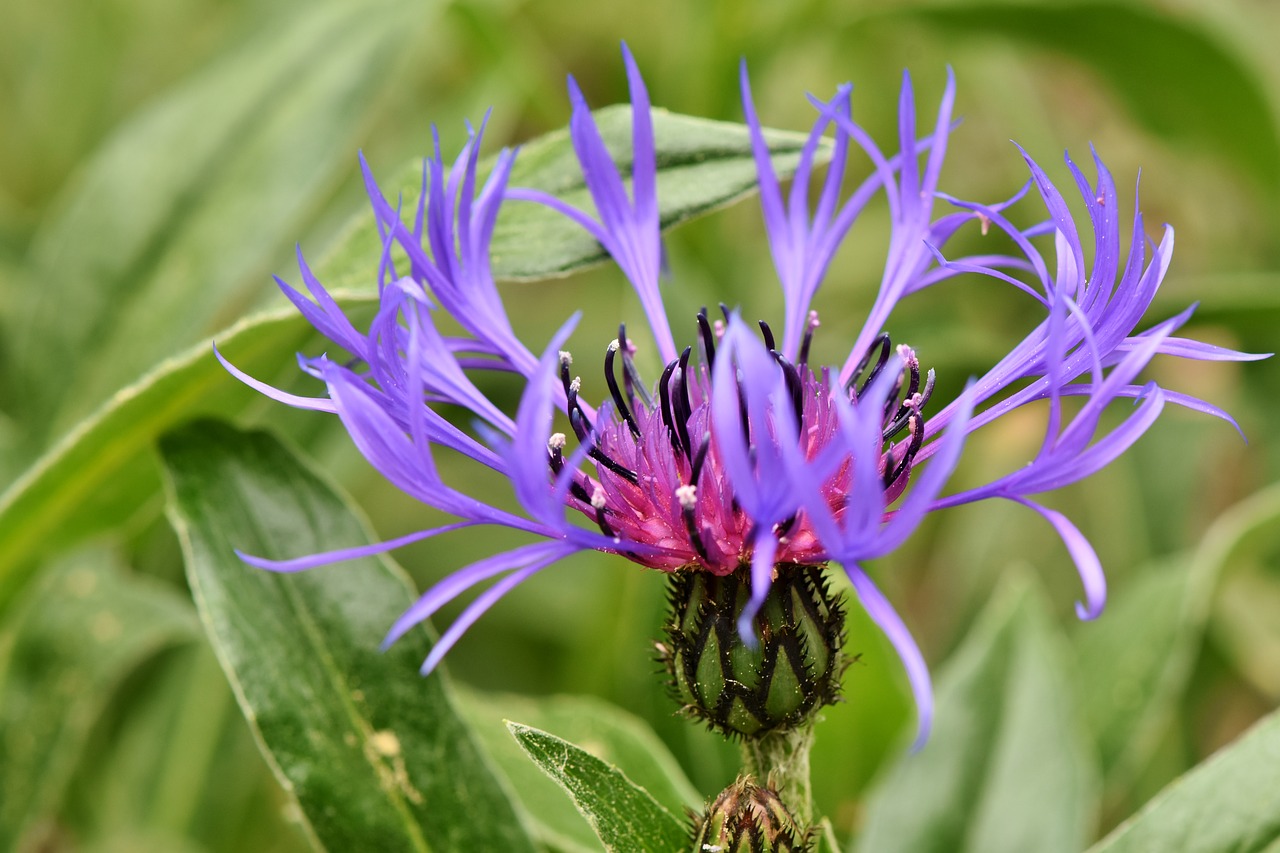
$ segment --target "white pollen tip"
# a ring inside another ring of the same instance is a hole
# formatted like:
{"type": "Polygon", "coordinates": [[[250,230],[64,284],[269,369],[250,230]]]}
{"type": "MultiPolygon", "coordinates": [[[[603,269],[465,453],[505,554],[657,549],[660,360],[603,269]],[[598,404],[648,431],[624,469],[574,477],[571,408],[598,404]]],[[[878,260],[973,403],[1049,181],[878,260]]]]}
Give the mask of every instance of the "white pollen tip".
{"type": "Polygon", "coordinates": [[[696,485],[682,485],[675,490],[676,497],[681,506],[685,510],[692,510],[696,507],[697,491],[696,485]]]}
{"type": "Polygon", "coordinates": [[[552,450],[562,450],[566,445],[566,437],[564,433],[557,432],[552,434],[548,442],[548,448],[552,450]]]}
{"type": "Polygon", "coordinates": [[[569,351],[561,350],[558,355],[560,363],[564,365],[572,364],[573,359],[571,354],[569,351]]]}
{"type": "Polygon", "coordinates": [[[617,352],[620,348],[619,340],[615,339],[610,341],[607,347],[607,352],[617,352]]]}
{"type": "Polygon", "coordinates": [[[591,506],[597,510],[601,510],[605,508],[606,504],[606,497],[605,493],[601,487],[596,486],[591,497],[591,506]]]}
{"type": "Polygon", "coordinates": [[[581,385],[581,377],[575,377],[570,384],[570,389],[576,393],[580,391],[581,385]]]}

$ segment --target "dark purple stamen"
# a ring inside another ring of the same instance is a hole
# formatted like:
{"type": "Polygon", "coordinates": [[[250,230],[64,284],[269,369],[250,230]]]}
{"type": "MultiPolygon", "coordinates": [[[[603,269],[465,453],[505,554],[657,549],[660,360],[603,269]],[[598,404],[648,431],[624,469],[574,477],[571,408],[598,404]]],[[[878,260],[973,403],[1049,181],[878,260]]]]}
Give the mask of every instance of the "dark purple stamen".
{"type": "MultiPolygon", "coordinates": [[[[550,468],[555,476],[559,477],[564,468],[564,460],[562,450],[559,446],[551,446],[548,450],[550,468]]],[[[578,480],[576,473],[569,485],[569,490],[571,495],[585,504],[590,505],[590,496],[578,480]]]]}
{"type": "Polygon", "coordinates": [[[867,388],[876,378],[887,362],[891,345],[890,336],[886,333],[881,333],[872,343],[856,368],[847,386],[848,391],[857,387],[854,399],[862,396],[867,388]],[[858,381],[871,362],[875,356],[877,364],[867,375],[861,385],[857,386],[858,381]]]}
{"type": "Polygon", "coordinates": [[[578,398],[579,379],[568,380],[568,358],[561,358],[561,377],[564,384],[567,401],[566,408],[572,429],[581,444],[588,446],[588,456],[604,467],[634,484],[638,482],[638,475],[634,472],[618,463],[600,450],[593,435],[593,428],[578,398]]]}
{"type": "Polygon", "coordinates": [[[692,348],[686,347],[678,360],[679,368],[678,373],[673,374],[673,381],[678,383],[677,392],[672,395],[672,412],[675,418],[675,426],[683,449],[687,459],[691,462],[692,452],[691,443],[688,431],[688,421],[692,414],[690,399],[688,389],[687,371],[692,348]]]}
{"type": "Polygon", "coordinates": [[[802,370],[807,367],[814,331],[816,327],[814,323],[808,323],[803,337],[798,360],[798,367],[802,370]]]}
{"type": "Polygon", "coordinates": [[[935,384],[935,371],[931,368],[927,371],[925,386],[921,394],[920,407],[922,410],[924,406],[929,400],[933,392],[935,384]]]}
{"type": "Polygon", "coordinates": [[[894,419],[885,426],[882,432],[882,438],[886,441],[890,440],[905,428],[913,413],[910,408],[903,407],[894,419]]]}
{"type": "Polygon", "coordinates": [[[696,524],[695,507],[692,500],[687,501],[681,498],[682,516],[690,542],[698,556],[705,562],[711,562],[709,555],[696,524]]]}
{"type": "Polygon", "coordinates": [[[617,350],[624,345],[624,341],[620,339],[610,344],[606,352],[604,370],[606,380],[617,409],[625,421],[633,436],[639,437],[641,432],[622,394],[617,382],[614,369],[614,361],[617,350]]]}
{"type": "Polygon", "coordinates": [[[696,486],[699,481],[700,475],[708,453],[711,437],[710,431],[704,434],[699,446],[698,450],[693,459],[691,467],[690,484],[696,486]]]}
{"type": "MultiPolygon", "coordinates": [[[[884,428],[883,439],[888,440],[901,431],[907,424],[911,416],[923,408],[930,398],[934,388],[935,380],[935,371],[931,368],[927,373],[923,391],[919,392],[919,401],[914,408],[906,404],[902,405],[892,421],[884,428]]],[[[913,390],[906,397],[908,404],[917,391],[913,390]]]]}
{"type": "Polygon", "coordinates": [[[571,360],[567,352],[562,352],[560,359],[560,378],[567,397],[570,394],[571,378],[569,367],[571,360]]]}
{"type": "Polygon", "coordinates": [[[573,420],[575,413],[581,420],[581,424],[588,433],[591,429],[591,423],[580,403],[578,396],[579,380],[575,379],[571,380],[568,368],[570,361],[567,355],[561,357],[561,376],[564,392],[566,396],[566,410],[574,427],[575,433],[581,442],[584,434],[579,431],[579,427],[573,420]]]}
{"type": "Polygon", "coordinates": [[[909,401],[909,397],[903,398],[900,404],[899,400],[902,396],[903,384],[903,376],[901,372],[894,378],[894,383],[883,405],[882,420],[886,421],[890,419],[892,414],[897,411],[900,405],[905,406],[909,401]]]}
{"type": "Polygon", "coordinates": [[[580,443],[584,444],[588,442],[591,431],[591,426],[576,399],[576,391],[570,390],[570,398],[567,410],[571,426],[580,443]]]}
{"type": "Polygon", "coordinates": [[[624,385],[629,400],[632,406],[636,407],[637,396],[646,408],[652,408],[652,401],[636,368],[631,353],[631,349],[626,335],[625,324],[620,324],[617,340],[622,351],[624,370],[624,385]]]}
{"type": "Polygon", "coordinates": [[[804,407],[803,384],[800,374],[794,366],[783,356],[774,351],[773,355],[775,360],[783,371],[784,377],[792,402],[797,424],[803,423],[803,411],[804,407]]]}
{"type": "Polygon", "coordinates": [[[910,379],[907,392],[905,396],[909,399],[920,389],[920,373],[918,360],[913,358],[909,366],[910,379]]]}
{"type": "Polygon", "coordinates": [[[677,452],[681,452],[680,440],[675,428],[675,420],[672,405],[670,390],[670,384],[671,378],[679,362],[678,359],[673,359],[665,368],[659,382],[658,387],[661,405],[660,414],[664,424],[667,428],[672,444],[677,452]]]}
{"type": "Polygon", "coordinates": [[[735,368],[735,379],[741,428],[743,433],[744,441],[751,448],[751,434],[748,409],[745,390],[739,370],[735,368]]]}
{"type": "Polygon", "coordinates": [[[596,516],[595,520],[601,531],[605,536],[616,537],[616,533],[608,523],[605,517],[606,510],[604,506],[596,507],[596,516]]]}
{"type": "Polygon", "coordinates": [[[770,327],[764,320],[759,320],[758,324],[760,328],[766,348],[771,352],[776,352],[776,345],[774,337],[770,327]]]}
{"type": "Polygon", "coordinates": [[[713,370],[716,345],[713,331],[711,327],[707,313],[707,309],[703,307],[697,316],[700,337],[703,345],[703,352],[704,360],[708,374],[711,374],[713,370]]]}
{"type": "Polygon", "coordinates": [[[923,415],[917,410],[913,410],[914,418],[910,423],[910,443],[900,459],[886,475],[884,480],[886,488],[892,487],[909,468],[912,461],[920,449],[924,438],[924,431],[921,425],[923,415]]]}
{"type": "Polygon", "coordinates": [[[576,479],[570,482],[569,490],[572,495],[586,505],[590,505],[590,496],[582,485],[576,479]]]}
{"type": "Polygon", "coordinates": [[[569,409],[569,417],[571,425],[580,443],[588,447],[587,455],[599,464],[612,472],[634,484],[638,484],[638,475],[634,472],[614,460],[600,449],[580,409],[569,409]]]}
{"type": "Polygon", "coordinates": [[[634,485],[638,485],[638,474],[622,465],[614,460],[606,454],[594,447],[587,453],[591,458],[607,469],[626,480],[634,485]]]}

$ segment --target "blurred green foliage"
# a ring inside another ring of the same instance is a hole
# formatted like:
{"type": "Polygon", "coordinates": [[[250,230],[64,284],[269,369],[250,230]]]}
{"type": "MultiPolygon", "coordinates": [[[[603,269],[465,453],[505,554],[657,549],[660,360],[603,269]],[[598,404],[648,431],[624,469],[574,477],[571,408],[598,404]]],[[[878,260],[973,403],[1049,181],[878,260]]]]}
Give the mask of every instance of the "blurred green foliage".
{"type": "MultiPolygon", "coordinates": [[[[1253,351],[1273,351],[1280,320],[1280,52],[1273,50],[1280,9],[1265,0],[901,1],[890,4],[659,2],[616,9],[523,1],[283,3],[174,0],[11,1],[0,36],[0,485],[18,482],[89,413],[154,367],[255,310],[280,306],[270,274],[294,280],[293,245],[320,259],[363,205],[355,149],[386,179],[427,150],[433,123],[450,151],[490,106],[490,151],[565,125],[564,74],[573,73],[596,106],[626,99],[619,39],[636,52],[656,105],[707,118],[738,120],[737,59],[747,57],[762,118],[773,127],[807,129],[813,113],[803,96],[854,81],[855,117],[879,140],[894,133],[899,73],[910,67],[922,106],[937,100],[949,64],[959,79],[958,128],[943,185],[964,198],[1001,199],[1026,179],[1011,136],[1059,178],[1064,147],[1080,162],[1094,143],[1123,188],[1141,174],[1148,233],[1166,220],[1177,227],[1178,249],[1155,316],[1201,302],[1189,335],[1253,351]]],[[[936,667],[952,655],[995,593],[1026,573],[1047,586],[1047,606],[1010,623],[1048,649],[1050,687],[1074,680],[1072,716],[1098,774],[1082,835],[1093,840],[1280,701],[1280,572],[1276,493],[1261,491],[1280,473],[1280,373],[1268,362],[1246,366],[1165,361],[1153,369],[1162,383],[1209,399],[1235,414],[1250,443],[1219,422],[1174,411],[1114,467],[1052,499],[1091,537],[1110,575],[1113,605],[1100,624],[1075,625],[1069,611],[1078,585],[1069,560],[1047,528],[1016,507],[978,506],[937,516],[903,549],[873,567],[936,667]]],[[[61,511],[78,527],[24,533],[26,519],[0,515],[0,553],[14,553],[0,616],[0,719],[4,761],[35,745],[19,714],[40,688],[31,672],[85,672],[86,692],[48,743],[50,775],[24,792],[29,810],[0,824],[46,850],[303,849],[306,845],[203,643],[184,633],[193,618],[178,545],[164,521],[155,461],[142,451],[156,425],[120,422],[64,467],[61,511]],[[102,607],[131,607],[130,647],[76,659],[74,637],[94,620],[47,620],[48,660],[32,651],[31,612],[73,613],[83,602],[58,588],[78,571],[101,574],[102,607]],[[76,475],[127,458],[127,476],[78,489],[76,475]],[[92,548],[67,556],[65,545],[92,535],[92,548]],[[10,544],[30,534],[38,548],[10,544]]],[[[621,561],[586,555],[535,579],[494,609],[448,658],[453,677],[477,688],[536,694],[594,694],[628,709],[651,724],[704,795],[718,791],[736,772],[735,750],[677,718],[656,684],[649,648],[663,612],[663,580],[621,561]]],[[[866,826],[873,782],[898,752],[911,711],[891,650],[855,611],[846,699],[819,728],[814,789],[843,837],[866,826]]],[[[723,299],[765,317],[781,307],[757,209],[749,202],[681,227],[669,235],[672,321],[723,299]]],[[[255,400],[209,359],[203,384],[163,392],[286,435],[354,494],[384,538],[429,526],[433,515],[380,481],[329,418],[255,400]]],[[[961,281],[904,305],[891,331],[938,368],[944,392],[993,362],[1034,320],[983,282],[961,281]]],[[[512,317],[535,350],[573,309],[586,314],[574,348],[596,353],[639,308],[617,271],[604,267],[561,280],[504,286],[512,317]]],[[[883,209],[871,209],[840,256],[818,301],[825,321],[817,356],[831,361],[873,297],[887,224],[883,209]]],[[[1010,417],[976,438],[958,476],[971,483],[1020,465],[1041,437],[1035,417],[1010,417]]],[[[421,585],[507,542],[489,532],[408,547],[397,556],[421,585]]],[[[246,342],[245,356],[263,378],[293,381],[292,350],[318,345],[283,326],[246,342]]],[[[520,389],[494,380],[484,390],[513,404],[520,389]]],[[[501,484],[478,483],[502,501],[501,484]]]]}

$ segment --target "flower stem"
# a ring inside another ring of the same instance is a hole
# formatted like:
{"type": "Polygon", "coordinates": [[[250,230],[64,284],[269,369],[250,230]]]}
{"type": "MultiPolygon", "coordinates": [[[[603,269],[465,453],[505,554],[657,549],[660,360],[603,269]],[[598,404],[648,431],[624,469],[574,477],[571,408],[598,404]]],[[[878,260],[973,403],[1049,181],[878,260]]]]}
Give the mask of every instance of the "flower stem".
{"type": "Polygon", "coordinates": [[[754,738],[743,738],[742,745],[744,771],[775,791],[800,825],[807,828],[812,822],[813,812],[809,757],[813,742],[813,725],[803,725],[795,729],[770,733],[754,738]]]}

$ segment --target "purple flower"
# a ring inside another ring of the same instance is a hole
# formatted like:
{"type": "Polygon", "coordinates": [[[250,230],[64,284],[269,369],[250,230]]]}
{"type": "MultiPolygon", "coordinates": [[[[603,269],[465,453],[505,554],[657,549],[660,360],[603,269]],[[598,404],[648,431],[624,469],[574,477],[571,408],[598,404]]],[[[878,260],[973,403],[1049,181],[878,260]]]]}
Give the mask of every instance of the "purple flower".
{"type": "Polygon", "coordinates": [[[302,358],[303,369],[326,384],[326,397],[302,398],[266,386],[227,365],[237,377],[283,403],[338,414],[367,459],[403,491],[459,520],[396,540],[280,562],[245,556],[250,564],[277,571],[295,571],[392,548],[466,526],[499,524],[529,533],[533,542],[459,569],[430,588],[390,629],[387,644],[476,584],[493,581],[442,635],[422,668],[428,673],[474,621],[506,592],[567,555],[594,548],[661,571],[698,570],[724,575],[750,564],[752,599],[739,625],[746,637],[777,565],[838,563],[848,575],[860,601],[902,656],[926,734],[932,711],[928,671],[908,629],[862,567],[864,562],[891,553],[934,510],[998,496],[1038,512],[1061,537],[1079,570],[1084,590],[1080,618],[1096,617],[1105,603],[1105,580],[1094,550],[1067,518],[1030,498],[1095,473],[1135,442],[1169,401],[1233,421],[1213,405],[1138,379],[1156,353],[1196,359],[1243,360],[1255,357],[1173,336],[1192,311],[1135,332],[1170,263],[1173,230],[1149,250],[1140,213],[1134,215],[1128,253],[1121,252],[1120,207],[1112,178],[1096,155],[1093,183],[1067,159],[1086,216],[1077,224],[1062,193],[1024,152],[1032,181],[1006,202],[982,206],[942,194],[937,184],[953,125],[954,80],[950,80],[931,127],[919,131],[909,77],[901,89],[897,152],[887,156],[851,118],[849,86],[822,102],[788,194],[778,184],[742,68],[743,100],[758,169],[765,225],[785,300],[780,340],[764,321],[755,330],[731,310],[713,320],[704,309],[677,334],[670,327],[661,294],[662,255],[653,132],[648,96],[635,63],[623,48],[632,97],[633,161],[629,191],[573,80],[571,138],[595,207],[594,215],[541,192],[507,187],[515,152],[503,150],[482,187],[476,178],[482,127],[448,169],[437,146],[424,171],[422,196],[410,219],[387,201],[364,165],[368,191],[385,245],[378,273],[380,309],[367,332],[356,330],[300,257],[301,277],[311,299],[282,281],[278,284],[309,321],[354,359],[302,358]],[[610,396],[596,406],[583,399],[566,347],[578,317],[569,318],[539,357],[514,336],[492,276],[487,253],[500,207],[513,201],[544,204],[578,223],[608,251],[635,288],[665,368],[655,382],[640,377],[624,326],[602,359],[610,396]],[[1013,286],[1042,318],[1038,326],[957,399],[939,407],[933,399],[934,373],[883,331],[896,304],[906,296],[963,273],[981,273],[1013,286]],[[831,259],[867,202],[883,193],[893,225],[879,293],[843,364],[817,368],[808,355],[820,322],[812,307],[831,259]],[[1048,411],[1043,447],[1027,465],[984,486],[942,496],[968,435],[1014,409],[1042,399],[1048,411]],[[440,479],[433,454],[443,447],[507,477],[523,512],[518,514],[484,503],[440,479]],[[514,417],[483,396],[469,377],[484,370],[518,373],[528,383],[514,417]],[[948,259],[945,245],[963,227],[1004,233],[1011,252],[948,259]],[[1021,229],[1004,214],[1027,195],[1044,204],[1047,220],[1021,229]],[[440,403],[462,406],[477,418],[473,433],[457,428],[434,409],[440,403]],[[845,178],[855,149],[870,158],[871,174],[846,195],[845,178]],[[1137,402],[1118,426],[1102,427],[1100,412],[1121,396],[1137,402]],[[461,335],[444,334],[434,318],[441,309],[462,327],[461,335]],[[1070,418],[1060,404],[1066,394],[1086,398],[1070,418]],[[1047,259],[1032,239],[1052,236],[1053,252],[1047,259]],[[391,262],[395,245],[408,255],[407,270],[391,262]],[[824,152],[831,157],[824,179],[813,175],[824,152]]]}

